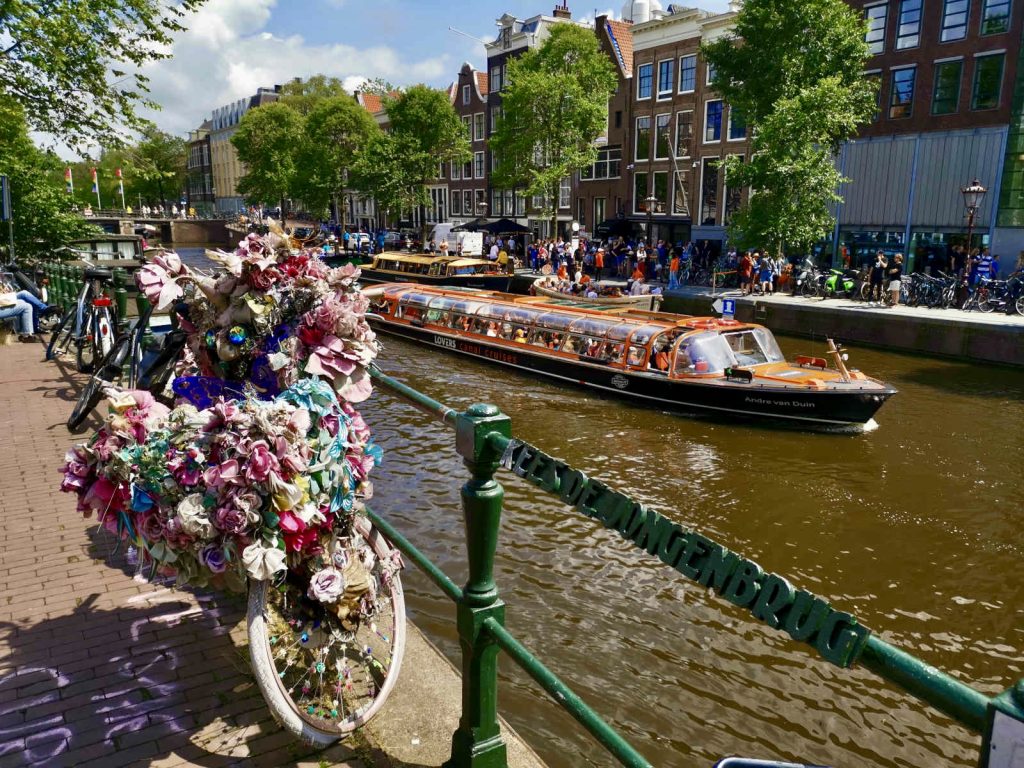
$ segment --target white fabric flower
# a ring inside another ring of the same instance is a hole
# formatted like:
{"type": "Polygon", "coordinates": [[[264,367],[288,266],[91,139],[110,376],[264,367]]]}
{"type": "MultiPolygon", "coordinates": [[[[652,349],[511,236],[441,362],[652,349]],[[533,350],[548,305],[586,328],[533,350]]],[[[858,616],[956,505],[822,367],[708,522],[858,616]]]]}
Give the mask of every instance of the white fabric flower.
{"type": "Polygon", "coordinates": [[[285,552],[275,547],[269,547],[257,542],[245,548],[242,553],[242,561],[249,576],[254,579],[264,581],[272,579],[277,573],[286,570],[286,559],[285,552]]]}
{"type": "Polygon", "coordinates": [[[311,580],[306,596],[324,603],[335,603],[345,592],[345,581],[343,573],[336,568],[328,567],[316,573],[311,580]]]}
{"type": "Polygon", "coordinates": [[[194,493],[185,497],[177,506],[177,512],[182,528],[187,534],[203,540],[212,539],[216,533],[203,502],[203,494],[194,493]]]}

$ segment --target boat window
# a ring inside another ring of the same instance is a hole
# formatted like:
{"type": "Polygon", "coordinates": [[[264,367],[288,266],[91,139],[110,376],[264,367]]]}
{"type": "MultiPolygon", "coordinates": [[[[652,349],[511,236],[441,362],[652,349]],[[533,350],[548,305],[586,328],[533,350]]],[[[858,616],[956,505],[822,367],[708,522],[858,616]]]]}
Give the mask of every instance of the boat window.
{"type": "Polygon", "coordinates": [[[659,335],[655,338],[651,346],[651,353],[648,364],[649,369],[657,373],[668,374],[671,366],[671,351],[676,335],[671,332],[667,332],[659,335]]]}
{"type": "Polygon", "coordinates": [[[409,289],[407,286],[396,285],[398,286],[389,286],[384,288],[384,294],[389,297],[392,297],[409,289]]]}
{"type": "Polygon", "coordinates": [[[713,373],[720,373],[727,367],[739,365],[730,345],[724,337],[714,332],[707,332],[688,336],[680,344],[675,357],[674,373],[678,375],[713,373]]]}
{"type": "Polygon", "coordinates": [[[450,320],[451,314],[448,310],[430,308],[426,311],[426,323],[448,326],[450,325],[450,320]]]}
{"type": "Polygon", "coordinates": [[[576,319],[574,315],[555,313],[548,313],[540,316],[536,322],[541,327],[554,330],[567,331],[576,319]]]}
{"type": "Polygon", "coordinates": [[[593,318],[584,316],[574,321],[570,330],[574,333],[583,334],[593,336],[604,336],[610,324],[609,321],[602,318],[593,318]]]}
{"type": "Polygon", "coordinates": [[[451,309],[457,306],[457,301],[449,297],[439,296],[431,299],[428,306],[432,309],[451,309]]]}
{"type": "Polygon", "coordinates": [[[753,335],[758,342],[767,359],[768,362],[784,362],[785,358],[773,335],[768,329],[759,327],[752,329],[753,335]]]}
{"type": "Polygon", "coordinates": [[[452,305],[452,309],[455,311],[466,314],[476,314],[481,305],[479,302],[465,300],[461,301],[456,301],[456,303],[452,305]]]}
{"type": "Polygon", "coordinates": [[[553,350],[558,349],[562,343],[563,337],[562,333],[541,328],[534,328],[528,332],[528,344],[535,346],[542,347],[553,350]]]}
{"type": "Polygon", "coordinates": [[[770,359],[769,354],[761,344],[761,340],[757,338],[752,330],[746,330],[722,335],[735,356],[738,366],[749,366],[781,361],[783,357],[774,342],[770,350],[777,353],[776,359],[770,359]]]}
{"type": "Polygon", "coordinates": [[[562,351],[579,356],[583,358],[597,362],[610,362],[617,363],[621,361],[625,345],[611,343],[600,337],[577,334],[571,334],[566,337],[562,351]]]}
{"type": "Polygon", "coordinates": [[[634,346],[630,346],[627,360],[627,364],[632,367],[642,367],[644,363],[646,355],[646,351],[644,347],[634,346]]]}
{"type": "Polygon", "coordinates": [[[412,320],[422,320],[429,302],[429,297],[423,294],[411,293],[402,296],[399,301],[399,305],[395,313],[396,317],[404,318],[412,320]]]}
{"type": "Polygon", "coordinates": [[[635,325],[627,324],[619,324],[610,327],[607,332],[607,337],[609,340],[620,341],[624,341],[628,340],[630,335],[636,327],[635,325]]]}
{"type": "Polygon", "coordinates": [[[649,343],[651,339],[661,333],[665,330],[664,326],[645,325],[640,327],[635,330],[631,338],[631,344],[644,345],[649,343]]]}

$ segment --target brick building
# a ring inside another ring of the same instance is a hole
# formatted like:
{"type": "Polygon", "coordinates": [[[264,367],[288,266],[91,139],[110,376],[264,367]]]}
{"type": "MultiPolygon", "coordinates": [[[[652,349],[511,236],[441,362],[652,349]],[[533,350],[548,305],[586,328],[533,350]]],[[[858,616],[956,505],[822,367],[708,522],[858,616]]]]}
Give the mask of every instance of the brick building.
{"type": "Polygon", "coordinates": [[[448,178],[448,208],[452,223],[462,224],[487,214],[487,188],[488,182],[487,149],[488,125],[487,118],[488,96],[488,74],[478,71],[467,62],[461,67],[458,78],[449,88],[449,97],[454,109],[463,121],[473,154],[470,160],[462,164],[452,162],[444,175],[448,178]]]}
{"type": "Polygon", "coordinates": [[[214,208],[213,177],[210,144],[210,135],[211,121],[206,120],[196,129],[190,131],[186,146],[187,151],[186,184],[187,206],[203,214],[212,213],[214,208]]]}

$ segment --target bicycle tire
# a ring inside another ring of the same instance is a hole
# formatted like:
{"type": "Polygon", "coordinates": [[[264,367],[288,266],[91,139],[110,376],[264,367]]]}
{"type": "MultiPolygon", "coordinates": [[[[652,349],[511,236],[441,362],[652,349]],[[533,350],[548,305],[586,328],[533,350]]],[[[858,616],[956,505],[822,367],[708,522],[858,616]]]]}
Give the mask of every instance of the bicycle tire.
{"type": "Polygon", "coordinates": [[[82,330],[82,336],[77,339],[76,346],[76,369],[82,373],[91,373],[95,366],[98,356],[95,344],[97,336],[97,316],[90,306],[83,315],[82,330]]]}
{"type": "Polygon", "coordinates": [[[52,332],[45,353],[45,360],[49,361],[64,354],[70,345],[75,315],[75,310],[72,308],[66,312],[52,332]]]}
{"type": "MultiPolygon", "coordinates": [[[[281,608],[288,603],[281,590],[268,582],[250,580],[247,622],[250,657],[256,681],[275,719],[289,732],[309,743],[322,746],[332,744],[362,726],[378,712],[390,694],[398,678],[405,644],[405,607],[400,575],[396,569],[390,579],[383,578],[375,565],[373,577],[386,610],[390,610],[390,632],[379,632],[379,619],[359,625],[349,640],[340,639],[347,632],[332,613],[321,613],[320,623],[289,623],[288,616],[309,617],[300,612],[301,600],[297,600],[290,611],[281,608]],[[334,658],[329,693],[324,688],[325,660],[331,650],[341,651],[341,658],[334,658]],[[347,654],[350,643],[355,647],[359,660],[347,654]],[[391,654],[382,657],[380,639],[391,654]],[[352,699],[367,701],[361,706],[351,706],[352,699]],[[388,659],[386,670],[377,658],[388,659]],[[293,665],[288,658],[294,653],[298,657],[293,665]],[[328,698],[332,710],[325,710],[328,698]],[[329,632],[322,628],[331,624],[329,632]]],[[[378,565],[394,561],[392,547],[367,519],[357,515],[353,528],[372,548],[378,565]]]]}
{"type": "Polygon", "coordinates": [[[1024,315],[1024,294],[1016,299],[1014,303],[1014,307],[1018,315],[1024,315]]]}
{"type": "Polygon", "coordinates": [[[97,368],[81,392],[74,408],[66,423],[68,430],[76,433],[88,416],[96,407],[103,398],[103,386],[116,382],[122,377],[124,361],[130,350],[130,337],[123,337],[114,347],[97,368]]]}

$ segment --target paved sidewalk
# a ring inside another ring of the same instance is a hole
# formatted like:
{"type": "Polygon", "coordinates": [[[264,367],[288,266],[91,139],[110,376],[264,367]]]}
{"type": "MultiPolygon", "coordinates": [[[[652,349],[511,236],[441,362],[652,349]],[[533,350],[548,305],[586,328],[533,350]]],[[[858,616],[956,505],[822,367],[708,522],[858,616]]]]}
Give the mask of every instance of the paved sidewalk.
{"type": "Polygon", "coordinates": [[[65,449],[77,440],[63,426],[83,378],[64,365],[44,363],[41,344],[17,344],[0,348],[0,696],[0,768],[28,766],[182,766],[365,766],[356,753],[371,754],[363,743],[349,743],[318,753],[295,741],[272,720],[251,676],[245,642],[244,602],[238,598],[181,592],[135,579],[121,552],[112,553],[113,540],[76,512],[74,495],[60,493],[58,471],[65,449]]]}

